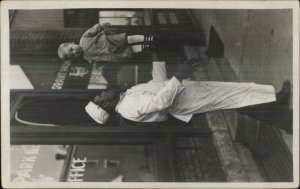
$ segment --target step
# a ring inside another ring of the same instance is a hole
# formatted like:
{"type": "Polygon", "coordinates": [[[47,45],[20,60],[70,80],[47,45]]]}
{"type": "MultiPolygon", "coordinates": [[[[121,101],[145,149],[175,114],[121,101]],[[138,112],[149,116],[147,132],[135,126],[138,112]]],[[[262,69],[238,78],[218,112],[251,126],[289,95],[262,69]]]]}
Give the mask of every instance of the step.
{"type": "MultiPolygon", "coordinates": [[[[213,81],[238,81],[238,79],[236,75],[230,65],[227,59],[224,58],[220,59],[222,58],[215,59],[211,58],[207,60],[209,61],[209,62],[205,69],[207,74],[204,73],[203,66],[201,65],[198,66],[199,70],[195,70],[193,74],[194,79],[200,81],[206,80],[213,81]]],[[[228,123],[233,139],[235,139],[236,135],[237,127],[237,114],[235,110],[225,110],[221,112],[224,114],[224,118],[227,123],[228,123]]],[[[185,45],[184,47],[186,56],[189,58],[200,58],[200,53],[197,53],[200,47],[194,47],[189,45],[185,45]]]]}
{"type": "MultiPolygon", "coordinates": [[[[205,113],[206,117],[209,126],[212,131],[212,135],[213,141],[218,153],[219,158],[221,162],[227,181],[232,182],[246,182],[247,178],[246,174],[244,170],[238,154],[234,147],[228,127],[229,122],[226,119],[223,113],[227,111],[218,111],[216,112],[205,113]]],[[[213,59],[209,59],[209,63],[206,68],[206,73],[207,77],[206,80],[222,81],[222,77],[213,59]]],[[[197,77],[197,72],[194,73],[196,79],[197,77]]]]}
{"type": "Polygon", "coordinates": [[[212,135],[214,144],[216,147],[218,154],[219,157],[228,182],[247,182],[248,180],[246,173],[244,169],[238,153],[235,148],[228,131],[220,131],[218,130],[212,133],[214,134],[212,135]]]}
{"type": "MultiPolygon", "coordinates": [[[[232,140],[236,138],[238,118],[238,115],[235,110],[224,110],[214,112],[206,113],[207,123],[208,121],[209,126],[213,133],[212,135],[214,143],[218,152],[218,154],[228,181],[231,182],[246,182],[250,181],[255,182],[259,182],[264,181],[251,154],[245,147],[238,143],[234,143],[232,140]]],[[[214,59],[210,58],[206,70],[207,79],[211,81],[226,81],[235,82],[239,81],[238,78],[231,67],[227,59],[223,58],[214,59]]],[[[198,75],[195,72],[194,75],[198,75]]]]}
{"type": "Polygon", "coordinates": [[[174,154],[176,157],[176,169],[178,172],[178,180],[175,181],[184,182],[225,182],[227,181],[219,158],[211,137],[211,135],[204,136],[203,135],[197,136],[192,137],[190,136],[175,138],[173,148],[174,146],[174,154]]]}
{"type": "Polygon", "coordinates": [[[260,170],[262,175],[267,182],[289,182],[293,181],[293,157],[289,150],[284,142],[280,132],[278,129],[274,129],[274,126],[265,124],[260,122],[259,127],[259,134],[256,144],[255,142],[255,147],[253,155],[254,158],[261,161],[257,161],[260,170]]]}
{"type": "MultiPolygon", "coordinates": [[[[209,61],[209,63],[207,67],[207,71],[208,79],[211,81],[228,81],[224,75],[220,70],[218,65],[221,65],[220,61],[221,62],[225,62],[227,60],[223,59],[217,59],[217,60],[210,58],[209,61]],[[218,63],[220,64],[217,64],[218,63]]],[[[229,127],[231,133],[230,133],[234,140],[236,136],[237,126],[237,114],[235,110],[223,110],[222,112],[224,115],[224,119],[229,127]]],[[[226,66],[222,66],[223,68],[223,70],[225,70],[224,67],[226,66]]],[[[223,65],[225,64],[221,64],[223,65]]],[[[228,76],[227,78],[229,78],[228,76]]]]}
{"type": "Polygon", "coordinates": [[[252,154],[246,147],[239,143],[234,143],[234,146],[238,153],[239,154],[242,165],[246,173],[247,178],[249,182],[264,182],[264,178],[263,178],[255,161],[252,155],[252,154]]]}

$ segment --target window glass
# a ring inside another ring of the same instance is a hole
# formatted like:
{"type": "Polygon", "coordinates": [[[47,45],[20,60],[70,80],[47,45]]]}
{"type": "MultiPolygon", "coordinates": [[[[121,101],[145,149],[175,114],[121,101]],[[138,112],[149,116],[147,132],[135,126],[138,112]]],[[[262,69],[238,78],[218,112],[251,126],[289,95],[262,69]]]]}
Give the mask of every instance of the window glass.
{"type": "Polygon", "coordinates": [[[185,10],[168,10],[170,9],[162,10],[156,10],[154,8],[153,12],[154,14],[155,23],[159,25],[165,25],[182,27],[183,26],[188,26],[188,27],[192,26],[192,23],[189,16],[186,12],[185,10]]]}
{"type": "Polygon", "coordinates": [[[158,12],[157,17],[158,15],[158,20],[159,24],[167,24],[168,22],[167,23],[167,18],[164,12],[158,12]]]}
{"type": "Polygon", "coordinates": [[[136,181],[134,182],[146,181],[150,182],[155,180],[154,162],[152,150],[152,146],[148,145],[79,145],[74,148],[72,156],[69,165],[67,165],[66,175],[65,181],[80,182],[95,182],[99,181],[114,182],[129,182],[136,181]]]}
{"type": "Polygon", "coordinates": [[[173,12],[168,12],[168,16],[171,23],[172,24],[179,24],[179,22],[175,13],[176,12],[171,11],[173,12]]]}
{"type": "Polygon", "coordinates": [[[97,24],[98,17],[97,12],[98,14],[98,9],[67,9],[65,10],[64,11],[64,17],[65,27],[70,28],[87,28],[92,27],[96,22],[97,24]]]}
{"type": "Polygon", "coordinates": [[[99,13],[99,17],[143,17],[143,11],[100,11],[99,13]]]}
{"type": "Polygon", "coordinates": [[[69,146],[65,145],[12,145],[10,149],[11,149],[11,178],[12,182],[55,182],[60,181],[61,173],[62,175],[63,166],[66,160],[67,155],[69,146]]]}
{"type": "Polygon", "coordinates": [[[112,25],[142,25],[143,23],[143,19],[141,18],[133,18],[127,17],[129,18],[99,18],[99,23],[102,24],[106,22],[108,22],[112,25]]]}
{"type": "Polygon", "coordinates": [[[99,23],[102,24],[106,22],[108,22],[112,25],[143,25],[144,23],[144,12],[142,11],[110,11],[103,10],[99,11],[99,23]]]}
{"type": "Polygon", "coordinates": [[[70,145],[11,145],[11,181],[15,182],[96,182],[102,181],[109,182],[125,182],[136,181],[134,182],[147,181],[157,181],[155,169],[152,145],[70,145]]]}

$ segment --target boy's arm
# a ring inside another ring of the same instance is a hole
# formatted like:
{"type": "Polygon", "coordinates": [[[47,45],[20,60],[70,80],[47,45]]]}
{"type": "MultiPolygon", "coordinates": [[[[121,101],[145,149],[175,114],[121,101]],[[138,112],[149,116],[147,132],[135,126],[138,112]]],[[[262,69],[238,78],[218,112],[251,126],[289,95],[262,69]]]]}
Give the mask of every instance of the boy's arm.
{"type": "Polygon", "coordinates": [[[102,25],[98,23],[98,24],[95,25],[91,28],[86,31],[83,35],[83,37],[92,37],[97,35],[98,33],[103,31],[105,27],[109,26],[111,24],[107,22],[105,23],[102,24],[102,25]]]}

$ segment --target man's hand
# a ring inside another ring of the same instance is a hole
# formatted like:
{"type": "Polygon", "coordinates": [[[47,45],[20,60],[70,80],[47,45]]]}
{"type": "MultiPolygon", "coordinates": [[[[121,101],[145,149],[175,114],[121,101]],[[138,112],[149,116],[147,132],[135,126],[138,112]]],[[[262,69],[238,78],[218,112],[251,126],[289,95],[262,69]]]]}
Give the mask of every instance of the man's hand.
{"type": "Polygon", "coordinates": [[[102,99],[101,95],[98,95],[94,97],[94,102],[97,103],[102,101],[102,99]]]}
{"type": "Polygon", "coordinates": [[[194,69],[193,64],[200,61],[200,60],[191,59],[191,60],[184,61],[183,63],[178,64],[177,68],[177,72],[174,76],[180,81],[184,80],[182,79],[186,79],[190,78],[192,73],[194,69]]]}
{"type": "Polygon", "coordinates": [[[95,97],[94,98],[93,102],[102,108],[104,108],[108,106],[109,104],[108,100],[107,102],[104,96],[103,98],[103,95],[98,95],[95,97]]]}
{"type": "Polygon", "coordinates": [[[174,76],[175,76],[181,83],[183,79],[186,79],[187,74],[188,76],[187,71],[187,65],[185,64],[180,63],[182,64],[178,64],[177,69],[177,71],[174,76]]]}
{"type": "Polygon", "coordinates": [[[112,25],[108,22],[106,22],[101,25],[104,27],[106,27],[112,25]]]}

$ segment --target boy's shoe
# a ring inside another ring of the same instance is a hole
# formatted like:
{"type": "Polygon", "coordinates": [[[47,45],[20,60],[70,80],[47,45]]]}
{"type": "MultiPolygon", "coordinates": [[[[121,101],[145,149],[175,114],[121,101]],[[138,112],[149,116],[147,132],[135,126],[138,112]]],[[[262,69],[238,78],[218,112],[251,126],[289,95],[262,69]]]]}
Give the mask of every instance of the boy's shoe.
{"type": "Polygon", "coordinates": [[[153,50],[153,46],[151,44],[147,43],[142,43],[141,45],[143,53],[145,51],[152,51],[153,50]]]}
{"type": "Polygon", "coordinates": [[[144,37],[144,41],[142,42],[147,43],[153,43],[155,40],[155,36],[153,35],[145,35],[144,37]]]}

